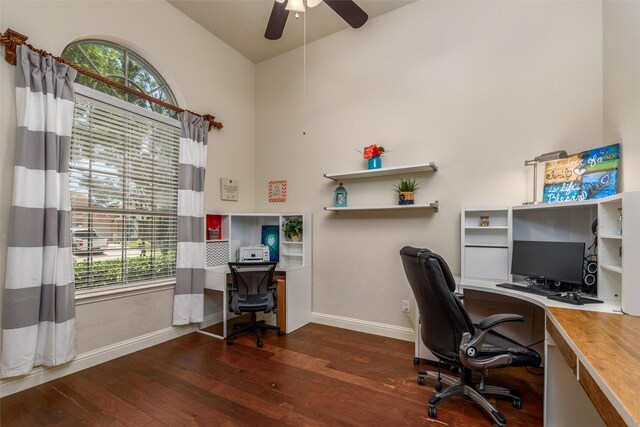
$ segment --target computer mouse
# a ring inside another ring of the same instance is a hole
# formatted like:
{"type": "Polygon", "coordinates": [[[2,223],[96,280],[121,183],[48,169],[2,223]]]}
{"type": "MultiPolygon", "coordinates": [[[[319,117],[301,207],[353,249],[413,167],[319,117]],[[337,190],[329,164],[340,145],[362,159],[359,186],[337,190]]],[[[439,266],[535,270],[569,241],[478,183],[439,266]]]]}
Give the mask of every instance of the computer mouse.
{"type": "Polygon", "coordinates": [[[582,299],[580,295],[574,292],[568,292],[565,296],[565,298],[575,301],[581,301],[581,299],[582,299]]]}

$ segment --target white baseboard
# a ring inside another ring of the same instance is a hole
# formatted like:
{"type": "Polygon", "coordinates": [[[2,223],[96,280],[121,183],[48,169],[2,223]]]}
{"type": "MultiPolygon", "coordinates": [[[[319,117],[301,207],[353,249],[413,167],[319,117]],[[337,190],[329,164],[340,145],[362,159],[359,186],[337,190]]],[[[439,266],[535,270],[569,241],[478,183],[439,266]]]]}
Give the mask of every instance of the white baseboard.
{"type": "Polygon", "coordinates": [[[413,328],[403,327],[375,322],[327,314],[324,313],[312,312],[312,322],[324,325],[362,332],[392,338],[413,342],[415,341],[415,332],[413,328]]]}
{"type": "MultiPolygon", "coordinates": [[[[156,331],[81,354],[68,363],[60,366],[52,367],[36,367],[28,374],[12,379],[8,379],[0,381],[0,397],[7,396],[44,383],[91,367],[108,361],[185,335],[196,330],[194,324],[176,327],[172,326],[156,331]]],[[[204,328],[222,321],[222,312],[206,317],[199,327],[204,328]]]]}

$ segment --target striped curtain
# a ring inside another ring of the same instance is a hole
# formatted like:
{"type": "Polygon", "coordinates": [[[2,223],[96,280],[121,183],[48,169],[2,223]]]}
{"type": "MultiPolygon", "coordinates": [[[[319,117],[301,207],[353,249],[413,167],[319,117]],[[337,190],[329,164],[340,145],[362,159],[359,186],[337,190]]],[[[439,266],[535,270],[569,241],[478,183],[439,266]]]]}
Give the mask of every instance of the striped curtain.
{"type": "Polygon", "coordinates": [[[173,325],[181,325],[203,321],[204,293],[204,285],[205,279],[204,264],[204,183],[207,154],[207,142],[209,127],[209,123],[201,117],[185,112],[181,116],[181,128],[178,181],[178,229],[176,286],[174,300],[173,325]]]}
{"type": "Polygon", "coordinates": [[[17,135],[12,204],[11,209],[5,287],[3,294],[1,377],[11,377],[26,374],[36,365],[53,366],[68,362],[75,357],[76,330],[75,326],[74,275],[71,245],[71,215],[68,170],[69,166],[70,144],[74,105],[74,88],[75,70],[49,57],[43,57],[24,46],[17,46],[16,80],[17,135]]]}

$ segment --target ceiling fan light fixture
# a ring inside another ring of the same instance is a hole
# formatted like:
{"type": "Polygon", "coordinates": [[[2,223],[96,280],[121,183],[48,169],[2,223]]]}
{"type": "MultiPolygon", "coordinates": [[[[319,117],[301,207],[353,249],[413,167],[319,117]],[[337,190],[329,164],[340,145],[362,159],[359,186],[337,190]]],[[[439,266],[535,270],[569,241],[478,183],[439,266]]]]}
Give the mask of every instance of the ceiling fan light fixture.
{"type": "Polygon", "coordinates": [[[305,8],[303,0],[288,0],[287,4],[285,8],[286,10],[298,13],[302,13],[305,12],[305,8]]]}

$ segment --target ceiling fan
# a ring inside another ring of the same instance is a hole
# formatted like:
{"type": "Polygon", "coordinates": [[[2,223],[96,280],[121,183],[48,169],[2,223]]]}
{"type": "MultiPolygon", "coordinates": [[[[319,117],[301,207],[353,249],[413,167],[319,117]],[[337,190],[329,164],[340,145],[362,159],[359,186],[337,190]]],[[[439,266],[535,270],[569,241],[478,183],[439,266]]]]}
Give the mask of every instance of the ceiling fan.
{"type": "MultiPolygon", "coordinates": [[[[265,38],[272,40],[276,40],[281,38],[290,11],[296,12],[296,15],[301,12],[305,11],[303,0],[275,0],[265,33],[265,38]]],[[[360,28],[368,19],[368,15],[352,0],[306,0],[307,7],[312,8],[316,6],[323,1],[353,28],[360,28]]]]}

